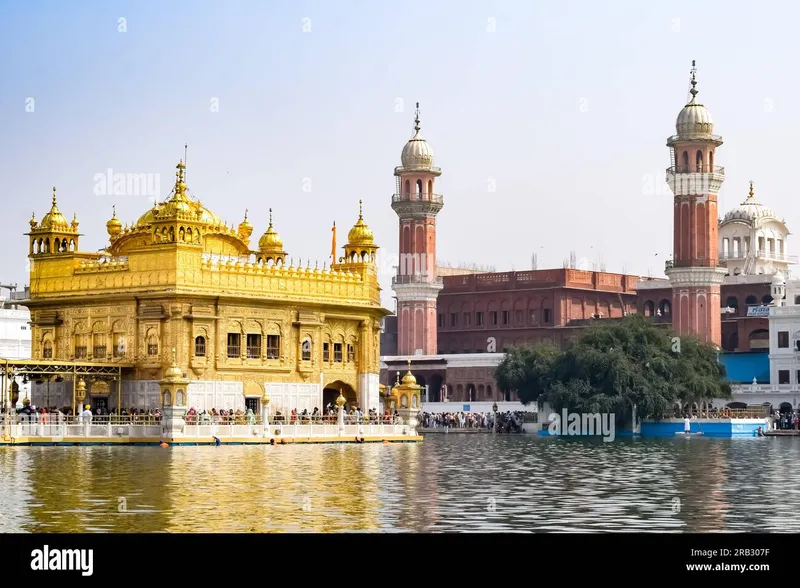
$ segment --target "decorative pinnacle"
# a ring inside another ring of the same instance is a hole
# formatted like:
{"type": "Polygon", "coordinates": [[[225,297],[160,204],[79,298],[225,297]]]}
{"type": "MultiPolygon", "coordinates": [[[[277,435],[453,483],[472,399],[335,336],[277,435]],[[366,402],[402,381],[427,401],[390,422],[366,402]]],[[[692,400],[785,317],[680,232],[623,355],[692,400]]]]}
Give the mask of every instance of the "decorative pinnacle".
{"type": "Polygon", "coordinates": [[[409,359],[408,358],[407,363],[408,370],[410,373],[411,367],[411,360],[409,359]]]}
{"type": "Polygon", "coordinates": [[[52,190],[53,191],[52,200],[52,205],[55,206],[56,206],[56,187],[54,186],[52,190]]]}
{"type": "Polygon", "coordinates": [[[363,202],[360,198],[359,203],[359,220],[363,220],[363,202]]]}
{"type": "Polygon", "coordinates": [[[750,181],[750,187],[749,196],[750,198],[754,197],[754,185],[753,181],[750,181]]]}
{"type": "Polygon", "coordinates": [[[417,133],[420,129],[420,119],[419,102],[416,103],[415,120],[415,124],[414,128],[417,133]]]}
{"type": "Polygon", "coordinates": [[[112,205],[112,212],[113,210],[112,218],[115,219],[116,219],[116,209],[115,205],[112,205]]]}
{"type": "Polygon", "coordinates": [[[269,211],[269,227],[272,227],[273,223],[272,216],[272,208],[270,208],[269,211]]]}
{"type": "Polygon", "coordinates": [[[248,209],[246,209],[245,212],[244,217],[244,221],[247,221],[248,217],[248,209]]]}
{"type": "Polygon", "coordinates": [[[697,70],[696,65],[696,61],[692,59],[692,68],[690,71],[692,77],[691,82],[692,87],[690,93],[692,96],[692,100],[698,94],[698,90],[696,88],[697,83],[696,76],[696,72],[697,70]]]}

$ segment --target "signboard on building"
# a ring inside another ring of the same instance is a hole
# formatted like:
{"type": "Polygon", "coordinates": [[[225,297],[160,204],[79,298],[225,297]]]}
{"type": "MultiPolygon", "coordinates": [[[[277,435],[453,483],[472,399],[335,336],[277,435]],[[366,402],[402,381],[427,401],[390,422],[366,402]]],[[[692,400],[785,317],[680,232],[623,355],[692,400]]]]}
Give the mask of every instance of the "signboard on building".
{"type": "Polygon", "coordinates": [[[463,404],[463,412],[469,412],[470,410],[470,406],[469,404],[465,404],[464,406],[463,404]]]}
{"type": "Polygon", "coordinates": [[[749,306],[747,312],[747,317],[768,317],[770,308],[769,306],[749,306]]]}

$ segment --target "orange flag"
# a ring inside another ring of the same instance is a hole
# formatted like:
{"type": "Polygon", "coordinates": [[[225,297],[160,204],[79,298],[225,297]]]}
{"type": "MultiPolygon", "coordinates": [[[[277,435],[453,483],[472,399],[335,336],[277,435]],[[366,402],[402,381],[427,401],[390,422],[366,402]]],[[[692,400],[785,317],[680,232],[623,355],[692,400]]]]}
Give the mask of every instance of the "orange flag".
{"type": "Polygon", "coordinates": [[[332,243],[331,256],[334,264],[336,261],[336,228],[335,221],[334,221],[332,229],[332,243]]]}

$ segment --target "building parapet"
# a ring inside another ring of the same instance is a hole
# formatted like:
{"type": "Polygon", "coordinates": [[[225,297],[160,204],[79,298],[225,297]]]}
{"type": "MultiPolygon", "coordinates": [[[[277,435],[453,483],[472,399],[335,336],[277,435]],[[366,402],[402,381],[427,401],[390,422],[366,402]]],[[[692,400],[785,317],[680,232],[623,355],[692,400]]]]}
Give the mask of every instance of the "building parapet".
{"type": "Polygon", "coordinates": [[[621,274],[580,270],[569,268],[557,269],[483,273],[451,276],[444,276],[443,282],[445,289],[457,291],[478,291],[562,287],[634,294],[640,277],[621,274]]]}

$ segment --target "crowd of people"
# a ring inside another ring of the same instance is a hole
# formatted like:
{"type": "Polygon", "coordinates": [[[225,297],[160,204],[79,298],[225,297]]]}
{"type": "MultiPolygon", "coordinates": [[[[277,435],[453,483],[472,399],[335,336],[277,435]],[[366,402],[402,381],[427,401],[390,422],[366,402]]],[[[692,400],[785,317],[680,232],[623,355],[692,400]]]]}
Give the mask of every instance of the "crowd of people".
{"type": "Polygon", "coordinates": [[[487,412],[465,412],[432,413],[423,412],[420,421],[423,428],[430,429],[444,428],[475,429],[490,431],[495,430],[495,414],[497,419],[496,431],[506,433],[522,433],[523,412],[518,411],[497,413],[487,412]]]}
{"type": "MultiPolygon", "coordinates": [[[[121,414],[116,408],[109,410],[102,407],[78,406],[76,410],[77,415],[73,414],[72,407],[50,408],[38,407],[27,402],[21,409],[16,409],[17,421],[27,420],[45,424],[53,424],[71,421],[103,424],[109,421],[136,424],[158,424],[161,420],[162,414],[159,408],[142,409],[138,408],[122,409],[121,414]]],[[[183,417],[187,425],[252,425],[261,424],[261,415],[250,408],[198,410],[191,406],[183,417]]],[[[315,424],[336,424],[338,420],[337,408],[330,403],[323,411],[316,407],[312,411],[292,409],[287,415],[280,410],[268,418],[274,424],[306,425],[315,424]]],[[[346,424],[395,424],[400,421],[398,411],[385,410],[382,414],[373,408],[364,413],[357,405],[345,409],[344,420],[346,424]]]]}

